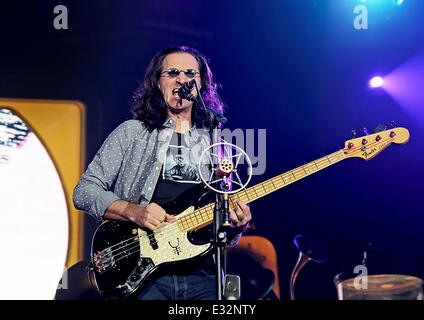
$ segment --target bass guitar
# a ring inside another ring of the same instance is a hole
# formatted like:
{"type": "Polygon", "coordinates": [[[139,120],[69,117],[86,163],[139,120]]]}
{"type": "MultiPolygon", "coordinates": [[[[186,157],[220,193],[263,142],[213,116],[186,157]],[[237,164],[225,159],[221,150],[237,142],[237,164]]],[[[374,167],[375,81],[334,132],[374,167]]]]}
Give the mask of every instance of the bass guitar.
{"type": "MultiPolygon", "coordinates": [[[[134,295],[139,292],[157,270],[167,265],[185,262],[205,255],[211,252],[212,244],[208,242],[196,242],[191,235],[194,231],[213,223],[214,202],[199,207],[196,203],[188,206],[184,194],[176,200],[163,207],[170,214],[178,213],[175,221],[162,223],[155,231],[147,231],[130,222],[114,221],[110,220],[102,223],[96,230],[92,240],[90,276],[101,295],[108,299],[124,299],[134,295]]],[[[405,144],[409,139],[409,133],[407,129],[398,127],[346,141],[343,149],[267,180],[230,196],[230,210],[236,207],[235,200],[240,199],[246,204],[251,202],[343,160],[348,158],[357,157],[368,160],[374,157],[391,144],[405,144]]],[[[192,199],[194,194],[189,194],[192,199]]]]}

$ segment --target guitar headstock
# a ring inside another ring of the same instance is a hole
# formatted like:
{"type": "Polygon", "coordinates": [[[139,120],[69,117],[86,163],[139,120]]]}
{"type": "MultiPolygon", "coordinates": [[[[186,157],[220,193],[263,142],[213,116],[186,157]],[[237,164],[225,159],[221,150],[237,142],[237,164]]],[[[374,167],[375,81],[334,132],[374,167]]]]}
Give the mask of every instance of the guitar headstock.
{"type": "Polygon", "coordinates": [[[344,151],[346,158],[353,157],[359,157],[368,160],[374,157],[384,150],[387,147],[393,143],[398,144],[404,144],[408,142],[410,136],[408,130],[404,128],[398,127],[387,130],[364,136],[346,141],[344,151]]]}

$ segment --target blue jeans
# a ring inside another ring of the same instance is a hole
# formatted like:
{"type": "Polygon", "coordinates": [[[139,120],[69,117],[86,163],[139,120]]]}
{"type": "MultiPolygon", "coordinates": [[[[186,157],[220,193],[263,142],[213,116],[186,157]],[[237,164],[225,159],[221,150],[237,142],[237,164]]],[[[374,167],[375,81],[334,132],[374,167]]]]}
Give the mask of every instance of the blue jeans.
{"type": "Polygon", "coordinates": [[[137,300],[217,300],[216,285],[216,279],[215,272],[209,260],[203,261],[203,263],[188,267],[184,266],[167,267],[165,272],[158,270],[158,274],[152,278],[137,297],[137,300]]]}

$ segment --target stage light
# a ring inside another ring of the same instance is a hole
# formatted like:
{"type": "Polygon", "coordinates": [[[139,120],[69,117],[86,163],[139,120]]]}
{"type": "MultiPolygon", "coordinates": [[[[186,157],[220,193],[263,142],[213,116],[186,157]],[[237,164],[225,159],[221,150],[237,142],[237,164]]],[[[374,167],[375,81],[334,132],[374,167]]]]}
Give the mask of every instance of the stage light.
{"type": "Polygon", "coordinates": [[[401,6],[404,2],[404,0],[393,0],[389,1],[385,0],[360,0],[360,2],[365,3],[373,4],[377,3],[382,4],[387,4],[388,2],[392,2],[393,5],[401,6]]]}
{"type": "Polygon", "coordinates": [[[424,82],[424,51],[420,51],[413,55],[392,71],[384,76],[384,84],[383,89],[413,118],[421,124],[424,124],[424,92],[422,86],[424,82]]]}
{"type": "Polygon", "coordinates": [[[379,76],[376,76],[372,78],[369,83],[370,85],[370,87],[375,88],[381,87],[384,83],[384,82],[383,78],[379,76]]]}

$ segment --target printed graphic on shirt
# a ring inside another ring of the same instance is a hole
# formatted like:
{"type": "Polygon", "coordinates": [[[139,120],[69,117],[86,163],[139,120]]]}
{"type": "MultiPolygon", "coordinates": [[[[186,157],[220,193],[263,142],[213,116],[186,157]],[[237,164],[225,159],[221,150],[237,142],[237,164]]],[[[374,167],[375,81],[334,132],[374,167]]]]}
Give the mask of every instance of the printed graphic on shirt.
{"type": "Polygon", "coordinates": [[[164,165],[163,175],[163,179],[177,182],[186,183],[200,183],[200,180],[197,169],[197,164],[191,156],[189,148],[182,144],[183,137],[180,135],[174,135],[168,149],[164,165]],[[176,137],[178,141],[175,141],[174,137],[176,137]]]}

